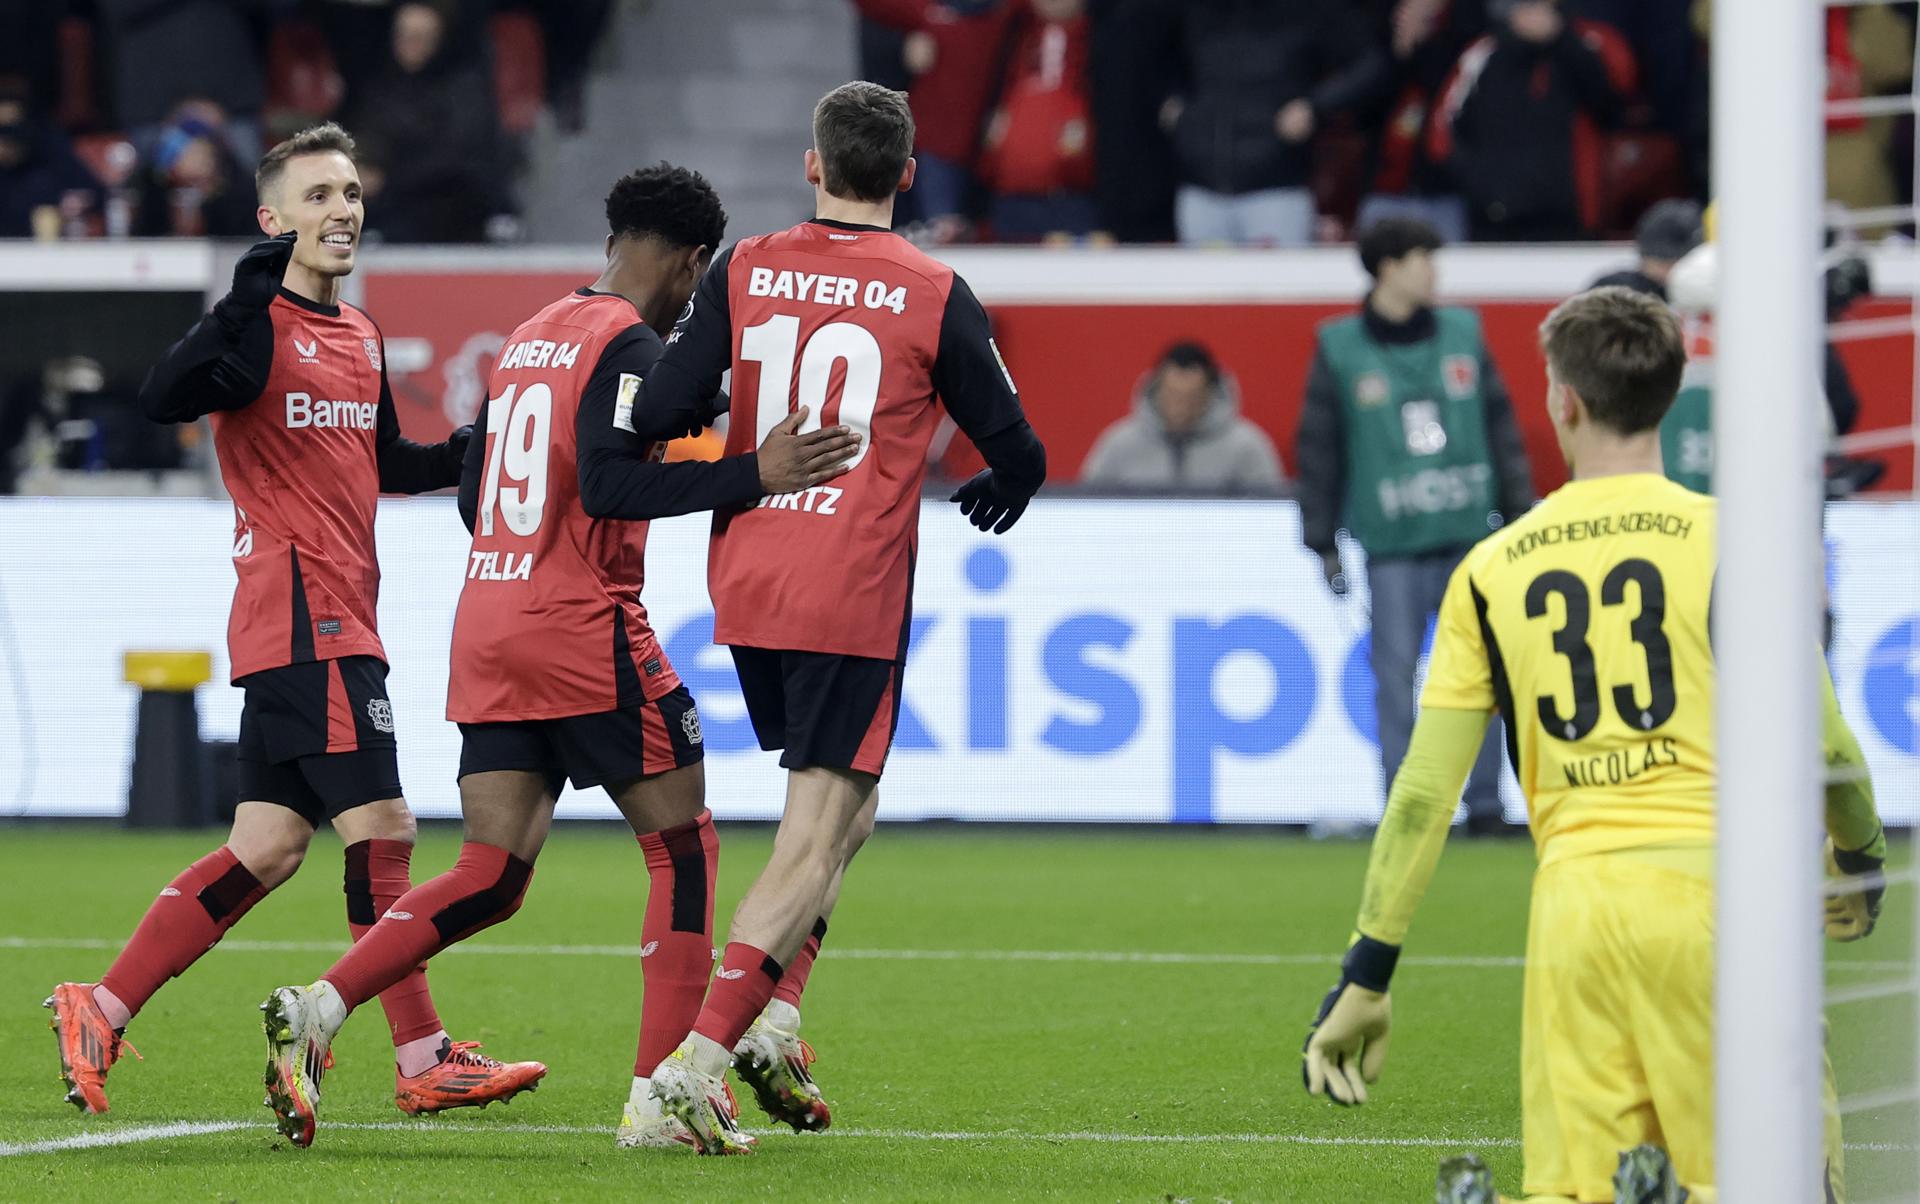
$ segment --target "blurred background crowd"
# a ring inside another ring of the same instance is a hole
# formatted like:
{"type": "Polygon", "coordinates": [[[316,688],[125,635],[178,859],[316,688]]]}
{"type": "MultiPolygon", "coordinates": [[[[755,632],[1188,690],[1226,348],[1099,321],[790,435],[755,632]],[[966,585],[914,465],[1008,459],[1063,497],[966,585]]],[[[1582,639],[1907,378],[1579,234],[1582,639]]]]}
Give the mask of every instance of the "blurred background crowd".
{"type": "MultiPolygon", "coordinates": [[[[1061,240],[1292,245],[1341,240],[1379,215],[1420,215],[1451,241],[1551,241],[1626,236],[1647,206],[1665,197],[1705,197],[1709,3],[1666,0],[817,0],[759,7],[802,22],[811,6],[837,30],[855,9],[859,74],[909,91],[919,126],[919,180],[901,215],[933,242],[1061,240]]],[[[0,0],[0,237],[247,236],[254,232],[248,174],[264,144],[320,117],[347,123],[364,148],[371,230],[388,241],[462,243],[523,239],[529,194],[567,189],[537,172],[531,145],[609,119],[645,154],[659,104],[590,107],[587,86],[597,76],[673,80],[645,47],[684,45],[687,32],[666,29],[710,6],[634,0],[0,0]]],[[[1915,4],[1833,8],[1825,34],[1830,101],[1910,90],[1915,4]]],[[[1829,174],[1835,199],[1867,207],[1911,202],[1911,118],[1863,114],[1829,119],[1829,174]]],[[[701,132],[757,134],[764,119],[745,113],[700,124],[701,132]]],[[[766,104],[787,119],[777,80],[766,104]]]]}
{"type": "MultiPolygon", "coordinates": [[[[1363,296],[1336,289],[1381,343],[1428,339],[1438,283],[1425,254],[1446,244],[1621,241],[1618,279],[1664,295],[1672,265],[1706,237],[1709,0],[725,0],[0,0],[0,254],[12,239],[106,245],[125,238],[256,238],[253,169],[264,147],[303,126],[333,118],[358,139],[370,244],[597,248],[605,185],[618,170],[661,158],[699,168],[725,198],[732,238],[790,224],[813,212],[799,162],[813,98],[854,74],[907,91],[918,125],[916,186],[900,200],[896,224],[921,243],[1289,247],[1364,242],[1369,230],[1418,254],[1419,268],[1383,289],[1375,261],[1363,296]]],[[[1110,492],[1265,495],[1302,492],[1317,322],[1339,311],[1159,311],[1116,337],[1098,315],[1012,313],[992,297],[1008,361],[1049,400],[1039,422],[1061,457],[1055,480],[1110,492]]],[[[178,435],[139,420],[128,401],[147,365],[206,303],[188,292],[133,294],[97,284],[21,285],[0,289],[0,492],[204,491],[212,486],[198,431],[178,435]]],[[[1824,29],[1828,192],[1860,235],[1911,237],[1915,31],[1920,5],[1855,3],[1830,9],[1824,29]]],[[[409,424],[463,421],[511,307],[468,285],[423,307],[462,313],[436,326],[414,302],[367,299],[386,325],[396,394],[409,424]]],[[[1532,310],[1482,306],[1492,350],[1465,348],[1492,384],[1502,356],[1535,466],[1555,460],[1533,406],[1532,310]]],[[[1872,381],[1907,380],[1906,348],[1884,340],[1850,350],[1870,409],[1906,406],[1872,381]]],[[[1842,435],[1864,404],[1831,346],[1825,387],[1842,435]]],[[[1871,290],[1862,261],[1859,268],[1829,300],[1829,321],[1871,290]]],[[[539,271],[538,252],[522,261],[466,255],[458,262],[539,271]]],[[[1511,425],[1504,387],[1489,395],[1495,426],[1511,425]]],[[[971,470],[963,452],[932,465],[935,477],[971,470]]],[[[1175,276],[1208,257],[1170,257],[1175,276]]]]}

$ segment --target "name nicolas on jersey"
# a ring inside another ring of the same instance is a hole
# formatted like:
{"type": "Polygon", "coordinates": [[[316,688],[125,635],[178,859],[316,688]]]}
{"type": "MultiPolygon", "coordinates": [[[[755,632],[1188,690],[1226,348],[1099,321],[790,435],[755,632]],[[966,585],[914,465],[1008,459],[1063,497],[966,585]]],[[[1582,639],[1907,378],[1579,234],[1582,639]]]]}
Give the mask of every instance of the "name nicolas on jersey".
{"type": "Polygon", "coordinates": [[[305,392],[290,392],[285,395],[287,429],[331,429],[374,430],[377,423],[377,402],[317,399],[305,392]]]}
{"type": "Polygon", "coordinates": [[[858,304],[869,310],[888,309],[897,315],[903,313],[906,306],[906,289],[904,285],[889,289],[885,282],[819,273],[754,266],[749,272],[748,293],[753,296],[792,300],[842,308],[851,308],[858,304]]]}

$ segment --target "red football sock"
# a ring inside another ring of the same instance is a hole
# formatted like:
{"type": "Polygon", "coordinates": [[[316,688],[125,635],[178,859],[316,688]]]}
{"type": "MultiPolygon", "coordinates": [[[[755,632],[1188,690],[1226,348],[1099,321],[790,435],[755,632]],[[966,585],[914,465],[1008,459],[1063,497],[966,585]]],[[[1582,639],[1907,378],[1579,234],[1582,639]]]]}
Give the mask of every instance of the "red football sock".
{"type": "MultiPolygon", "coordinates": [[[[355,943],[370,932],[381,916],[410,890],[410,859],[413,846],[407,842],[375,838],[350,845],[345,850],[345,890],[349,929],[355,943]]],[[[396,1047],[440,1033],[443,1028],[429,993],[424,965],[420,965],[400,981],[382,991],[379,997],[396,1047]]]]}
{"type": "Polygon", "coordinates": [[[180,974],[216,943],[268,891],[225,845],[187,867],[159,894],[100,983],[134,1013],[169,979],[180,974]]]}
{"type": "Polygon", "coordinates": [[[781,977],[773,993],[773,998],[786,1002],[797,1009],[811,970],[827,931],[827,920],[821,917],[816,922],[808,937],[781,977]]]}
{"type": "Polygon", "coordinates": [[[532,871],[532,865],[497,847],[467,841],[452,869],[408,891],[384,912],[376,925],[322,977],[334,986],[351,1010],[402,980],[441,949],[511,916],[521,906],[532,871]]]}
{"type": "Polygon", "coordinates": [[[692,823],[639,837],[649,877],[649,892],[643,921],[641,959],[643,991],[639,1037],[634,1076],[649,1077],[656,1066],[685,1039],[701,1009],[713,964],[713,915],[719,844],[709,811],[704,810],[692,823]]]}
{"type": "Polygon", "coordinates": [[[692,1030],[730,1051],[766,1006],[783,972],[779,964],[762,950],[740,942],[730,942],[726,947],[716,979],[692,1030]]]}

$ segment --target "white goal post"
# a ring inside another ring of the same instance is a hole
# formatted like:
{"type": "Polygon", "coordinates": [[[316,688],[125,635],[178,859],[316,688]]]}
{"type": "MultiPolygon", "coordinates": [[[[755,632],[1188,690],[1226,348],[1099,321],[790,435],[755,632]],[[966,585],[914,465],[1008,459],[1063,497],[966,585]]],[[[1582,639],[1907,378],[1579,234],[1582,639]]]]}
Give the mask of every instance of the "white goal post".
{"type": "Polygon", "coordinates": [[[1718,275],[1714,407],[1716,493],[1721,498],[1719,568],[1714,608],[1718,695],[1717,740],[1719,772],[1716,989],[1716,1170],[1719,1198],[1746,1204],[1822,1200],[1820,1139],[1822,970],[1818,804],[1822,782],[1817,661],[1822,595],[1820,515],[1825,434],[1816,388],[1823,321],[1818,275],[1823,185],[1823,6],[1819,0],[1715,0],[1712,33],[1712,171],[1717,210],[1718,275]]]}

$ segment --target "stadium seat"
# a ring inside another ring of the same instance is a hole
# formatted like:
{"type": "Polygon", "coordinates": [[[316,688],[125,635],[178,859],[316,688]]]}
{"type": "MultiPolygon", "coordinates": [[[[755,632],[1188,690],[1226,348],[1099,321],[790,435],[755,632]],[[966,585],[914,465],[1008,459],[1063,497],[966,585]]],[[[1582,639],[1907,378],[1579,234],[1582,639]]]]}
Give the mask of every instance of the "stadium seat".
{"type": "Polygon", "coordinates": [[[98,81],[96,45],[92,21],[79,17],[67,17],[60,22],[57,36],[60,102],[57,117],[59,125],[70,131],[90,130],[102,123],[98,99],[98,81]]]}
{"type": "Polygon", "coordinates": [[[276,26],[269,41],[267,114],[270,125],[278,124],[277,118],[290,117],[293,124],[331,116],[344,98],[344,84],[324,35],[317,26],[303,20],[288,20],[276,26]]]}
{"type": "Polygon", "coordinates": [[[490,20],[495,90],[501,128],[510,135],[523,135],[533,131],[544,103],[546,62],[543,34],[535,18],[526,12],[508,11],[495,14],[490,20]]]}
{"type": "Polygon", "coordinates": [[[1653,130],[1627,130],[1612,134],[1606,142],[1599,230],[1604,237],[1629,238],[1640,215],[1657,200],[1689,195],[1682,151],[1676,138],[1653,130]]]}

